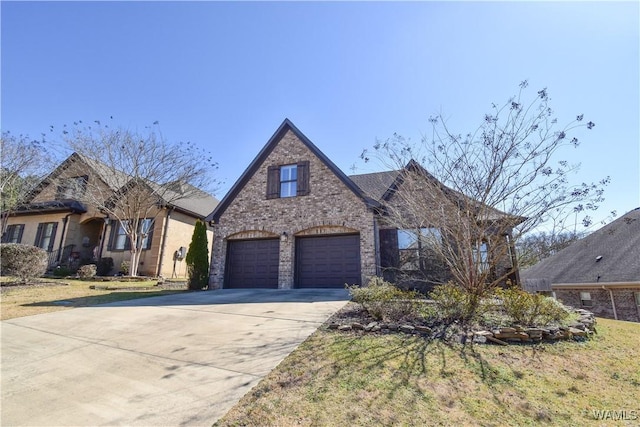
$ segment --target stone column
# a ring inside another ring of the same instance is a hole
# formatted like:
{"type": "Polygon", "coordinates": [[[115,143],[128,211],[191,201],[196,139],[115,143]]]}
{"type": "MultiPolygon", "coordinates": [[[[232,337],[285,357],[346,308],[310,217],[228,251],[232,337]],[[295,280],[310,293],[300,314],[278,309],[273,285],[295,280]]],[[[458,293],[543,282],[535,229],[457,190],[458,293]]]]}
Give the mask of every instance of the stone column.
{"type": "Polygon", "coordinates": [[[290,233],[284,233],[280,238],[278,288],[281,289],[292,289],[294,284],[294,264],[293,260],[294,256],[294,236],[290,233]]]}

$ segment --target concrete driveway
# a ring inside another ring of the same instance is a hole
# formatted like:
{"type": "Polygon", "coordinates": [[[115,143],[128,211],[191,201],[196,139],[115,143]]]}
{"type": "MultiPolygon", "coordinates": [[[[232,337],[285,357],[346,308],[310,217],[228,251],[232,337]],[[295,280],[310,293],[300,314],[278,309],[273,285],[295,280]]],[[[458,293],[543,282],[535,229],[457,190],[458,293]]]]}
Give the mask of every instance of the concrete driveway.
{"type": "Polygon", "coordinates": [[[209,426],[222,416],[242,397],[332,314],[346,303],[348,296],[345,290],[221,290],[147,298],[1,321],[1,395],[1,426],[33,425],[42,426],[84,425],[209,426]]]}

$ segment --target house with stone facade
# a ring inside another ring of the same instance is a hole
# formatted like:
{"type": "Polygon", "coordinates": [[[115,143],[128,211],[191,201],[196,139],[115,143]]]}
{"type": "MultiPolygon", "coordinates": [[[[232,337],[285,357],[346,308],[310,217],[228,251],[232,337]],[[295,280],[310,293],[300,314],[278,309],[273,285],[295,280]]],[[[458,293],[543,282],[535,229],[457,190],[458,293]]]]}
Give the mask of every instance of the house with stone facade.
{"type": "MultiPolygon", "coordinates": [[[[215,209],[207,218],[214,232],[209,288],[270,288],[343,287],[347,284],[367,284],[369,277],[382,275],[397,264],[403,253],[416,253],[414,243],[419,242],[420,228],[400,230],[384,222],[385,205],[399,182],[402,171],[390,171],[370,174],[347,176],[298,129],[286,118],[280,126],[215,209]]],[[[515,260],[507,259],[510,267],[515,260]]]]}
{"type": "Polygon", "coordinates": [[[522,272],[523,287],[530,292],[551,292],[564,303],[574,307],[587,309],[598,316],[619,320],[640,322],[640,208],[636,208],[596,231],[522,272]]]}
{"type": "MultiPolygon", "coordinates": [[[[88,202],[87,192],[94,192],[93,197],[126,197],[126,193],[120,190],[130,185],[131,177],[125,173],[120,173],[95,160],[74,153],[64,161],[31,192],[24,204],[11,212],[7,219],[7,227],[2,236],[2,243],[19,243],[33,245],[48,251],[50,268],[61,266],[73,268],[82,264],[99,263],[100,260],[111,259],[113,266],[102,274],[117,274],[120,270],[121,263],[130,259],[130,243],[119,220],[102,213],[88,202]]],[[[183,256],[190,243],[196,221],[203,220],[217,204],[217,200],[208,194],[191,187],[174,185],[171,189],[171,203],[159,199],[155,210],[147,212],[147,216],[141,220],[141,226],[146,228],[146,235],[140,244],[141,254],[138,271],[140,275],[185,278],[187,273],[183,256]],[[179,196],[182,191],[186,197],[179,196]]],[[[148,183],[149,192],[159,184],[148,183]]],[[[212,232],[208,231],[208,239],[212,241],[212,232]]],[[[170,192],[164,191],[165,197],[170,192]]]]}

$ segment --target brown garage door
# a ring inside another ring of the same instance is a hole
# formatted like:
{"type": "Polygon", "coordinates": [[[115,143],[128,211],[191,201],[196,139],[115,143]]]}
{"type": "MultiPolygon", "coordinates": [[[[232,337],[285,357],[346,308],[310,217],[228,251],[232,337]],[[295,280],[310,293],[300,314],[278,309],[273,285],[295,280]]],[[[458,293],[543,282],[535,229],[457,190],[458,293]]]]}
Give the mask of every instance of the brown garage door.
{"type": "Polygon", "coordinates": [[[225,275],[225,288],[278,288],[279,239],[262,239],[258,240],[228,241],[227,260],[225,275]]]}
{"type": "Polygon", "coordinates": [[[342,288],[346,284],[359,284],[361,280],[360,267],[360,239],[358,234],[352,235],[324,236],[304,237],[296,238],[296,285],[300,288],[318,287],[323,288],[342,288]]]}

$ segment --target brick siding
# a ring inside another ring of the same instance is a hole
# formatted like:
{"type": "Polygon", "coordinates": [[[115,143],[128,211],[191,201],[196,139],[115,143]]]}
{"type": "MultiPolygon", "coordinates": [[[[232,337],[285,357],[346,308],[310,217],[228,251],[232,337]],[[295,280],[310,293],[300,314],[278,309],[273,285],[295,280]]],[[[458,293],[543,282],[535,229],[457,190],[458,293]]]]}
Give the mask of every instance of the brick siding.
{"type": "MultiPolygon", "coordinates": [[[[613,307],[611,303],[611,297],[608,290],[595,288],[587,288],[583,289],[555,289],[554,291],[557,298],[565,304],[578,308],[584,308],[592,312],[597,316],[607,318],[614,319],[613,307]],[[592,306],[583,306],[580,297],[580,292],[589,292],[591,297],[592,306]]],[[[640,288],[617,288],[611,289],[614,299],[618,320],[640,322],[640,310],[636,304],[634,292],[640,292],[640,288]]]]}
{"type": "Polygon", "coordinates": [[[296,236],[315,234],[329,235],[350,232],[359,232],[362,283],[366,283],[367,278],[376,274],[375,228],[373,212],[367,208],[363,200],[347,187],[290,129],[282,138],[222,214],[214,228],[214,236],[210,280],[210,289],[222,288],[224,281],[227,242],[235,238],[284,236],[280,239],[279,288],[292,288],[294,284],[295,259],[294,252],[296,236]],[[298,163],[306,160],[310,162],[309,195],[295,197],[267,199],[266,195],[268,167],[298,163]]]}

